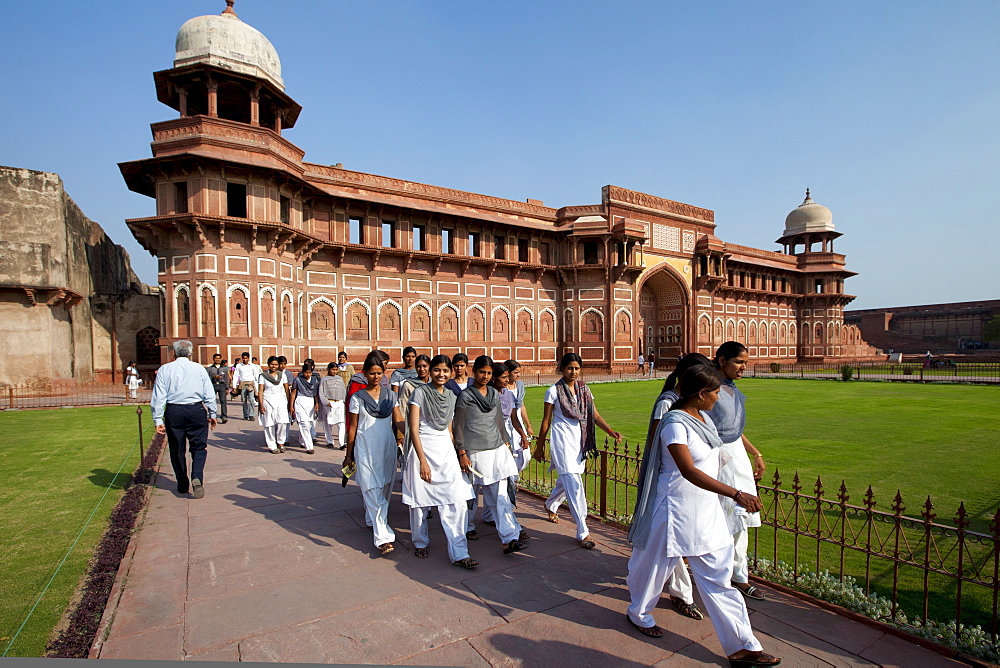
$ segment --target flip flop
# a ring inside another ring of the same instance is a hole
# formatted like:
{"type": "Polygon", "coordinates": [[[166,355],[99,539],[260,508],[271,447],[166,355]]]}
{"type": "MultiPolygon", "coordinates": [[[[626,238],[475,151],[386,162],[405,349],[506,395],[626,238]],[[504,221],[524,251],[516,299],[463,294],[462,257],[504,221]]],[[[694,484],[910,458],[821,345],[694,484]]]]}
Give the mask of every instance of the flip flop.
{"type": "Polygon", "coordinates": [[[379,546],[378,547],[382,555],[387,555],[394,551],[395,547],[392,543],[387,543],[379,546]]]}
{"type": "Polygon", "coordinates": [[[763,591],[756,587],[747,583],[732,583],[733,587],[735,588],[748,599],[757,600],[766,600],[766,597],[763,591]],[[746,588],[739,586],[741,584],[747,584],[746,588]]]}
{"type": "Polygon", "coordinates": [[[475,569],[479,564],[479,562],[469,557],[460,560],[454,561],[453,565],[464,568],[470,570],[475,569]]]}
{"type": "Polygon", "coordinates": [[[588,537],[579,541],[581,547],[588,550],[592,549],[596,546],[596,542],[588,537]]]}
{"type": "Polygon", "coordinates": [[[773,656],[762,651],[755,651],[739,659],[729,659],[731,668],[749,668],[763,666],[774,666],[781,663],[781,659],[773,656]]]}
{"type": "Polygon", "coordinates": [[[680,598],[675,596],[671,596],[670,600],[682,615],[699,621],[704,619],[704,615],[695,603],[687,603],[680,598]]]}
{"type": "Polygon", "coordinates": [[[559,516],[555,513],[548,511],[548,518],[547,518],[549,522],[558,524],[560,521],[559,516]]]}
{"type": "Polygon", "coordinates": [[[518,540],[513,540],[507,545],[503,548],[503,554],[510,554],[516,552],[522,551],[525,547],[524,543],[523,543],[518,540]]]}
{"type": "Polygon", "coordinates": [[[642,634],[648,637],[655,638],[661,638],[663,635],[663,630],[656,625],[649,627],[642,627],[637,624],[626,614],[627,621],[637,630],[642,634]]]}

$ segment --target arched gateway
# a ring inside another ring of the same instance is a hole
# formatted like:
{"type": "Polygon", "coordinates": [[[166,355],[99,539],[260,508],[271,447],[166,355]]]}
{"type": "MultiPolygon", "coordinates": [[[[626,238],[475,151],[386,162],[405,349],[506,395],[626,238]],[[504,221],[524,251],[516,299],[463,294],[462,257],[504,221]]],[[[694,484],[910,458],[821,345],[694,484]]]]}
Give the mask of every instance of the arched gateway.
{"type": "Polygon", "coordinates": [[[655,352],[657,360],[665,360],[674,359],[690,350],[689,326],[690,302],[690,291],[680,276],[671,266],[662,266],[646,274],[640,284],[639,293],[639,315],[637,323],[637,340],[640,351],[647,356],[651,350],[655,352]]]}

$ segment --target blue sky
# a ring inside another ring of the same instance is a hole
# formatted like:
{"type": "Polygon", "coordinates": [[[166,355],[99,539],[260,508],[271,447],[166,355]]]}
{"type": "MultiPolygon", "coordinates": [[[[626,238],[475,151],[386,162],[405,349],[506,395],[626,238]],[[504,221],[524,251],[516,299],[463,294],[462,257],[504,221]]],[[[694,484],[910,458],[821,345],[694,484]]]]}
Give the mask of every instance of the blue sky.
{"type": "MultiPolygon", "coordinates": [[[[1000,298],[1000,59],[1000,2],[449,2],[237,0],[236,12],[270,39],[281,57],[287,92],[304,107],[296,127],[284,133],[316,162],[520,200],[533,197],[553,206],[598,203],[602,185],[614,184],[714,210],[722,240],[773,250],[785,218],[811,187],[814,199],[832,209],[849,268],[861,274],[846,283],[855,308],[1000,298]]],[[[4,2],[0,89],[0,164],[57,172],[82,210],[129,250],[141,279],[155,282],[155,261],[132,240],[123,220],[154,214],[153,201],[127,191],[116,163],[149,156],[150,123],[174,117],[176,112],[156,102],[151,73],[172,66],[175,32],[188,17],[222,12],[224,0],[45,2],[4,2]]]]}

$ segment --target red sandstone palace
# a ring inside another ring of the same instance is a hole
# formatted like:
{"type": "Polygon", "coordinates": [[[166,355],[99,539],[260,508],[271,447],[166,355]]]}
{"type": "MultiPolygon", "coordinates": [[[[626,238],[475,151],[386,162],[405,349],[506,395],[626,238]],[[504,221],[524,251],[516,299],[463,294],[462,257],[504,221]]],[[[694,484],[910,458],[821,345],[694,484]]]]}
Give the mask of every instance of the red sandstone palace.
{"type": "Polygon", "coordinates": [[[520,202],[306,162],[303,151],[282,135],[295,125],[301,107],[285,93],[278,54],[262,34],[240,20],[229,6],[222,15],[192,18],[177,33],[175,67],[154,74],[158,99],[180,113],[178,118],[153,124],[152,158],[119,164],[129,188],[156,200],[156,216],[126,221],[138,241],[158,258],[162,301],[162,345],[178,337],[191,338],[204,364],[216,351],[231,360],[247,349],[260,358],[282,353],[295,365],[308,356],[325,363],[344,348],[355,361],[375,346],[397,356],[410,343],[422,352],[484,354],[549,368],[562,352],[576,351],[592,366],[617,368],[633,365],[640,351],[666,361],[690,350],[707,354],[730,338],[746,342],[753,357],[779,360],[855,358],[872,354],[856,326],[843,325],[843,308],[854,298],[844,293],[845,256],[834,252],[835,231],[830,210],[809,198],[787,216],[780,253],[724,243],[717,237],[713,211],[609,185],[602,189],[599,204],[553,208],[534,200],[520,202]]]}

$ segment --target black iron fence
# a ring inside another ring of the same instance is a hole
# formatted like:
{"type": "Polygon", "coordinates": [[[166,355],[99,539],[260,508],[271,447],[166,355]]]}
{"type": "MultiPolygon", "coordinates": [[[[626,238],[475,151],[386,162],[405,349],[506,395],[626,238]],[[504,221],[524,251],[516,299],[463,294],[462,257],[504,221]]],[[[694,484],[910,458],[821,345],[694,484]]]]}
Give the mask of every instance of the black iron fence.
{"type": "Polygon", "coordinates": [[[135,393],[134,399],[128,387],[121,383],[81,383],[71,380],[44,380],[27,384],[0,386],[0,409],[18,409],[110,405],[134,403],[138,404],[149,403],[155,372],[139,373],[143,381],[135,393]]]}
{"type": "MultiPolygon", "coordinates": [[[[1000,508],[991,518],[986,532],[969,530],[973,520],[961,503],[952,524],[940,521],[928,496],[918,517],[905,515],[906,505],[898,492],[889,511],[876,509],[876,498],[870,486],[863,496],[861,505],[854,505],[843,482],[834,498],[827,498],[822,482],[818,478],[811,493],[804,493],[797,473],[790,488],[783,487],[780,475],[776,470],[769,485],[758,486],[763,505],[761,528],[752,531],[751,564],[763,560],[788,564],[794,582],[807,569],[839,579],[852,578],[868,593],[876,593],[892,602],[883,617],[896,620],[901,610],[910,621],[931,619],[977,625],[998,641],[998,609],[1000,602],[1000,508]]],[[[616,446],[606,440],[597,457],[589,461],[583,476],[591,513],[612,525],[627,530],[635,504],[642,450],[626,443],[616,446]]],[[[526,468],[518,485],[537,494],[548,494],[555,485],[556,474],[548,470],[548,463],[535,460],[526,468]]]]}
{"type": "Polygon", "coordinates": [[[868,380],[937,383],[1000,383],[1000,363],[956,362],[945,359],[934,359],[921,362],[892,363],[874,361],[860,361],[837,363],[791,363],[765,362],[751,363],[745,377],[767,378],[823,379],[846,380],[868,380]]]}

